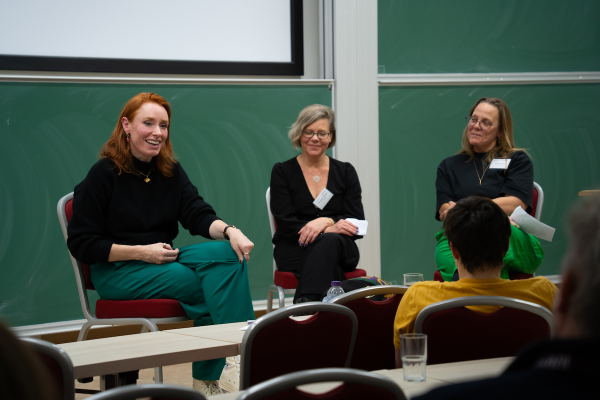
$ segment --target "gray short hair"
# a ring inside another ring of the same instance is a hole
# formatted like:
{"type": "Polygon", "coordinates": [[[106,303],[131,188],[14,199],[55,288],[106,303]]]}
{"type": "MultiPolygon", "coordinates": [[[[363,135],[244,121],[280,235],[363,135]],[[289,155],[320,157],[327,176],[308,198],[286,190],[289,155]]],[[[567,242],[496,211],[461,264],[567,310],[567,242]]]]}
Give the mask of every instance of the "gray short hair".
{"type": "Polygon", "coordinates": [[[292,147],[295,149],[301,149],[301,143],[302,131],[308,126],[321,119],[326,119],[329,123],[329,130],[331,134],[331,141],[329,144],[328,148],[332,148],[335,144],[336,140],[335,115],[334,111],[330,108],[326,106],[318,104],[314,104],[306,107],[301,111],[295,123],[291,127],[288,133],[288,135],[292,143],[292,147]]]}
{"type": "Polygon", "coordinates": [[[600,285],[600,196],[590,196],[581,202],[573,211],[570,216],[569,225],[570,244],[563,261],[563,275],[568,272],[574,281],[576,289],[571,298],[571,303],[568,313],[575,322],[582,336],[596,340],[600,339],[600,285]]]}

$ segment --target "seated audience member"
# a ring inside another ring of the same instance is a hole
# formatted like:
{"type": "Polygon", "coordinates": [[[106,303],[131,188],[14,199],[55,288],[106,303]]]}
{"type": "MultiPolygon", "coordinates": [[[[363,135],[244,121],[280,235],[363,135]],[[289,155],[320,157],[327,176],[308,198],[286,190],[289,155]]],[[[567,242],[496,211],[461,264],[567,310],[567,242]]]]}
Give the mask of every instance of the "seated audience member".
{"type": "Polygon", "coordinates": [[[596,399],[600,397],[600,390],[595,380],[600,372],[600,288],[600,197],[595,196],[585,200],[571,215],[570,224],[570,244],[563,261],[563,272],[561,290],[553,307],[555,335],[556,339],[531,346],[523,351],[499,377],[443,387],[426,394],[418,399],[475,399],[484,398],[488,400],[509,398],[513,400],[526,399],[596,399]]]}
{"type": "Polygon", "coordinates": [[[60,400],[57,384],[52,378],[50,374],[37,355],[23,342],[16,337],[11,331],[0,322],[0,399],[5,400],[60,400]]]}
{"type": "MultiPolygon", "coordinates": [[[[513,281],[501,279],[501,273],[503,266],[503,258],[508,249],[511,232],[511,223],[505,212],[493,201],[486,198],[472,196],[460,200],[448,212],[444,222],[444,228],[459,274],[459,280],[450,282],[425,281],[416,283],[409,288],[400,302],[394,322],[394,344],[396,348],[396,366],[401,367],[399,334],[414,332],[416,318],[420,311],[428,305],[453,298],[484,295],[510,297],[538,304],[550,310],[558,288],[544,277],[513,281]]],[[[472,307],[474,311],[487,312],[496,311],[498,307],[472,307]]]]}

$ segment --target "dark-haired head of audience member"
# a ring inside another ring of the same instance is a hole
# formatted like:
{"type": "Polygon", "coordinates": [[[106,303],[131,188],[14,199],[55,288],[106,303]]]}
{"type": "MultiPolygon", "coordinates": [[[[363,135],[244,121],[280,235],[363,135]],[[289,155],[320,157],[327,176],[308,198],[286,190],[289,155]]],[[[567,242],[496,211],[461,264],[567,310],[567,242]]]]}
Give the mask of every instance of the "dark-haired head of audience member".
{"type": "Polygon", "coordinates": [[[592,196],[581,202],[570,215],[569,228],[570,243],[562,264],[562,281],[560,289],[560,293],[553,310],[556,337],[565,338],[591,339],[600,342],[600,200],[600,196],[592,196]]]}
{"type": "Polygon", "coordinates": [[[500,271],[503,266],[503,258],[508,250],[511,231],[509,219],[503,210],[495,203],[489,199],[475,196],[471,196],[459,200],[453,208],[449,210],[444,223],[445,234],[448,239],[453,255],[456,260],[460,275],[460,265],[471,274],[496,270],[500,271]]]}
{"type": "Polygon", "coordinates": [[[56,400],[60,398],[56,384],[49,372],[43,364],[39,357],[22,341],[17,338],[9,329],[0,322],[0,399],[5,400],[56,400]]]}

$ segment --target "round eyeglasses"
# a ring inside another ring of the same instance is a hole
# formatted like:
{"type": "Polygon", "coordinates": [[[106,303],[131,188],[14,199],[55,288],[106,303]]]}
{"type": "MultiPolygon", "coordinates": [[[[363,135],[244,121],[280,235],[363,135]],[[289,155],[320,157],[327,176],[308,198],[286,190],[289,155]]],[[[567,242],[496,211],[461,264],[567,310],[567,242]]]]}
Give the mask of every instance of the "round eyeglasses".
{"type": "Polygon", "coordinates": [[[329,132],[319,132],[303,131],[302,133],[304,137],[309,138],[311,138],[315,136],[316,134],[319,139],[324,139],[328,138],[331,133],[329,132]]]}
{"type": "Polygon", "coordinates": [[[481,121],[479,120],[475,117],[470,116],[466,116],[465,118],[468,123],[468,125],[473,126],[475,126],[478,122],[481,130],[488,130],[492,127],[494,126],[498,126],[499,125],[494,125],[489,122],[485,121],[481,121]]]}

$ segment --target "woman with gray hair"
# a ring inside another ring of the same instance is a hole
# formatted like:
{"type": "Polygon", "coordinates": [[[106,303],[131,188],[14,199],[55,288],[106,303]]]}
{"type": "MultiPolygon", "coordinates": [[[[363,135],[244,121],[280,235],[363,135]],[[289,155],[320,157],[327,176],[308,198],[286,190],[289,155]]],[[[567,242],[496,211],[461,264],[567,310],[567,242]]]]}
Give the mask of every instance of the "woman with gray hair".
{"type": "Polygon", "coordinates": [[[346,220],[348,218],[365,219],[361,198],[361,189],[357,173],[351,164],[332,159],[326,155],[326,150],[334,146],[336,141],[335,114],[329,107],[316,104],[303,109],[288,133],[293,147],[302,150],[301,154],[287,161],[274,164],[271,177],[271,209],[278,228],[273,238],[275,260],[280,271],[292,272],[299,280],[293,303],[321,300],[321,294],[329,288],[332,281],[341,281],[345,279],[344,273],[355,269],[359,260],[359,252],[354,240],[359,239],[357,226],[346,220]]]}

